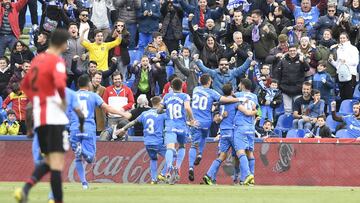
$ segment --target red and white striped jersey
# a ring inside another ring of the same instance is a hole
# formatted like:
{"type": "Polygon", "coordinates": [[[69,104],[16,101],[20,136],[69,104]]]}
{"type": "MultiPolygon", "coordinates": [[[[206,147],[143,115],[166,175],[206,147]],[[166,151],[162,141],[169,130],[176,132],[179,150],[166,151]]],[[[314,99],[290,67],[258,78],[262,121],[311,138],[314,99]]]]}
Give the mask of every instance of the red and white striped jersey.
{"type": "Polygon", "coordinates": [[[66,77],[66,70],[64,60],[56,55],[48,53],[41,53],[32,60],[30,69],[23,79],[21,86],[22,89],[29,98],[33,105],[34,128],[45,125],[64,125],[69,122],[67,117],[61,106],[62,99],[65,99],[66,77]]]}

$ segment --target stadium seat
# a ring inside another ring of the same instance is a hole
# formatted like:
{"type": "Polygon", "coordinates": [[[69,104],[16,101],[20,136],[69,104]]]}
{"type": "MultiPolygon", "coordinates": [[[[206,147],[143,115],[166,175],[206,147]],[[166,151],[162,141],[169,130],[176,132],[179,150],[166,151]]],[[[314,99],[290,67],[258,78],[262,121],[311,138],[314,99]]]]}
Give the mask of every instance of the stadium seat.
{"type": "Polygon", "coordinates": [[[285,113],[284,106],[282,103],[280,106],[275,109],[275,117],[281,116],[280,115],[285,113]]]}
{"type": "Polygon", "coordinates": [[[348,131],[346,130],[348,129],[343,129],[339,130],[336,134],[336,137],[339,138],[355,138],[353,136],[349,135],[348,131]]]}
{"type": "Polygon", "coordinates": [[[360,98],[360,91],[359,87],[360,89],[360,84],[357,84],[354,91],[353,96],[353,98],[359,100],[360,98]]]}
{"type": "Polygon", "coordinates": [[[286,138],[304,138],[305,134],[305,130],[303,129],[290,129],[287,133],[286,138]]]}
{"type": "Polygon", "coordinates": [[[141,55],[142,55],[140,51],[136,50],[129,50],[128,53],[129,51],[130,60],[130,64],[133,64],[135,60],[138,61],[142,60],[141,59],[141,55]]]}
{"type": "Polygon", "coordinates": [[[333,120],[331,115],[328,115],[326,119],[326,124],[330,129],[332,133],[335,133],[336,129],[336,127],[341,123],[333,120]]]}
{"type": "Polygon", "coordinates": [[[132,88],[134,81],[134,79],[130,79],[126,81],[125,84],[127,86],[130,88],[132,88]]]}
{"type": "Polygon", "coordinates": [[[343,100],[340,106],[340,108],[339,113],[343,115],[348,114],[352,114],[353,112],[352,107],[354,102],[358,100],[350,99],[346,99],[348,100],[343,100]]]}
{"type": "Polygon", "coordinates": [[[277,122],[277,124],[275,128],[274,132],[280,135],[281,135],[286,132],[290,130],[292,127],[293,118],[292,114],[284,114],[280,116],[277,122]]]}

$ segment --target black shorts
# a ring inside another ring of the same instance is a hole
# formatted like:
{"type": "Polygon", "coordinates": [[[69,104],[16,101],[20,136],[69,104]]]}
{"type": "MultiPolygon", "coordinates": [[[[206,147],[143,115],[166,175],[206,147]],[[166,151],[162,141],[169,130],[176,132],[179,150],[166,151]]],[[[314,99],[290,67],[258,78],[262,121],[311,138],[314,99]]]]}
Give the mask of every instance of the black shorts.
{"type": "Polygon", "coordinates": [[[48,154],[52,152],[65,152],[65,148],[64,143],[64,139],[68,139],[67,137],[67,133],[65,130],[65,126],[63,125],[46,125],[36,128],[36,131],[38,135],[38,137],[41,153],[48,154]]]}

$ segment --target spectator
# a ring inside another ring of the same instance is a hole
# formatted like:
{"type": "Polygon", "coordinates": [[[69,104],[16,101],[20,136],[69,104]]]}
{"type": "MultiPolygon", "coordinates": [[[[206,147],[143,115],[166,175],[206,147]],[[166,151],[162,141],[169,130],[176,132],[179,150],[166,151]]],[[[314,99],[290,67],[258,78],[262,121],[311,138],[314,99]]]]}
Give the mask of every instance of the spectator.
{"type": "Polygon", "coordinates": [[[19,65],[24,63],[24,61],[30,61],[33,59],[34,55],[29,48],[25,43],[21,41],[17,41],[12,49],[10,59],[11,68],[15,70],[17,70],[19,67],[21,72],[21,68],[19,66],[19,65]]]}
{"type": "Polygon", "coordinates": [[[139,8],[140,10],[141,0],[114,0],[114,5],[118,12],[118,18],[123,22],[125,22],[126,27],[128,30],[130,34],[130,38],[129,49],[134,49],[136,46],[137,23],[136,14],[136,12],[139,8]]]}
{"type": "Polygon", "coordinates": [[[330,107],[330,102],[334,100],[333,90],[335,86],[335,83],[331,76],[328,72],[326,72],[327,67],[326,66],[327,63],[324,61],[320,61],[318,66],[317,68],[317,72],[314,76],[312,81],[312,85],[313,89],[316,89],[320,91],[321,97],[325,102],[325,107],[326,111],[328,108],[326,107],[330,107]]]}
{"type": "Polygon", "coordinates": [[[86,40],[85,40],[84,36],[87,30],[86,28],[81,34],[80,39],[81,45],[85,47],[89,52],[89,60],[96,61],[98,70],[104,71],[108,70],[108,60],[109,50],[117,46],[121,43],[121,35],[116,32],[117,36],[115,40],[111,42],[104,42],[104,36],[101,30],[96,30],[95,33],[95,42],[91,43],[86,40]]]}
{"type": "Polygon", "coordinates": [[[174,50],[179,50],[179,40],[183,39],[182,26],[183,12],[181,8],[177,5],[174,5],[173,0],[165,0],[165,2],[161,5],[161,9],[160,9],[162,16],[162,24],[160,32],[161,32],[162,36],[167,47],[169,52],[171,52],[174,50]]]}
{"type": "Polygon", "coordinates": [[[281,34],[279,33],[286,27],[288,27],[292,25],[291,21],[286,17],[284,16],[285,8],[282,6],[277,6],[276,8],[275,6],[274,12],[268,14],[268,18],[269,22],[273,25],[275,29],[277,34],[281,34]]]}
{"type": "Polygon", "coordinates": [[[301,93],[301,87],[304,81],[305,77],[305,72],[309,70],[309,65],[304,59],[303,55],[297,53],[297,49],[295,45],[290,45],[288,53],[281,59],[274,72],[274,78],[278,80],[280,89],[283,94],[283,101],[286,114],[287,113],[291,113],[293,109],[293,104],[295,99],[298,98],[301,93]]]}
{"type": "Polygon", "coordinates": [[[85,39],[92,42],[94,40],[96,27],[92,21],[90,20],[89,19],[89,11],[86,9],[81,9],[80,12],[79,17],[77,20],[78,29],[78,33],[83,33],[85,29],[84,38],[85,39]]]}
{"type": "Polygon", "coordinates": [[[244,35],[247,36],[251,37],[251,40],[253,45],[255,58],[260,61],[264,62],[266,57],[267,57],[271,49],[276,46],[277,35],[274,26],[271,24],[262,19],[261,11],[259,10],[255,10],[251,12],[252,23],[250,26],[245,29],[244,35]]]}
{"type": "Polygon", "coordinates": [[[327,9],[327,15],[321,16],[315,24],[313,28],[314,29],[313,38],[317,40],[321,40],[325,29],[331,29],[334,27],[335,27],[337,20],[338,22],[338,17],[334,14],[336,14],[336,5],[334,4],[328,4],[327,9]]]}
{"type": "Polygon", "coordinates": [[[77,86],[77,78],[71,70],[72,66],[72,63],[74,56],[79,56],[80,58],[81,59],[76,61],[76,67],[83,71],[84,70],[86,70],[87,65],[87,61],[86,59],[87,57],[85,48],[82,46],[80,41],[77,24],[73,22],[69,24],[68,31],[69,32],[71,37],[68,41],[68,49],[63,53],[63,57],[65,61],[66,65],[67,77],[67,86],[70,87],[73,81],[77,86]]]}
{"type": "Polygon", "coordinates": [[[106,0],[95,0],[97,1],[93,1],[93,7],[91,11],[91,20],[94,24],[96,27],[96,29],[100,30],[103,34],[104,40],[109,35],[110,31],[110,24],[108,16],[108,9],[106,4],[106,0]]]}
{"type": "Polygon", "coordinates": [[[141,52],[143,52],[145,48],[151,41],[152,34],[153,32],[157,32],[159,29],[160,15],[160,4],[158,0],[141,0],[141,4],[140,8],[137,13],[137,17],[139,25],[139,41],[138,45],[140,53],[141,52]]]}
{"type": "Polygon", "coordinates": [[[26,107],[29,102],[28,98],[23,91],[20,90],[20,83],[12,83],[11,86],[12,91],[3,102],[2,107],[4,109],[6,109],[9,104],[12,103],[12,110],[15,112],[18,123],[19,121],[20,126],[20,130],[19,130],[21,134],[26,134],[26,127],[25,123],[26,113],[26,107]]]}
{"type": "Polygon", "coordinates": [[[263,127],[254,126],[256,127],[256,131],[255,134],[256,134],[258,138],[266,139],[267,138],[276,138],[281,137],[278,135],[272,130],[273,128],[272,122],[268,120],[265,120],[263,125],[261,126],[263,127]]]}
{"type": "Polygon", "coordinates": [[[227,47],[225,55],[230,61],[232,57],[235,57],[236,62],[235,65],[237,67],[243,64],[246,60],[248,56],[247,52],[251,51],[251,47],[248,43],[243,41],[243,36],[241,32],[237,31],[233,33],[233,39],[234,43],[228,48],[227,47]]]}
{"type": "Polygon", "coordinates": [[[12,84],[15,83],[20,83],[30,68],[31,64],[30,65],[30,61],[25,60],[23,64],[20,64],[18,69],[22,71],[14,71],[14,73],[10,79],[8,83],[7,88],[6,88],[9,95],[12,91],[12,84]]]}
{"type": "Polygon", "coordinates": [[[65,0],[63,8],[65,12],[68,17],[72,22],[76,22],[77,19],[79,15],[79,11],[81,7],[81,1],[69,0],[65,0]]]}
{"type": "Polygon", "coordinates": [[[118,67],[116,68],[122,73],[123,77],[127,75],[127,66],[130,62],[130,58],[128,50],[128,46],[130,42],[130,34],[127,30],[124,22],[118,19],[115,23],[114,30],[112,31],[112,35],[109,35],[105,41],[108,42],[114,41],[119,34],[120,34],[122,39],[120,45],[116,46],[112,49],[110,50],[109,54],[109,58],[115,57],[117,60],[118,67]]]}
{"type": "Polygon", "coordinates": [[[0,57],[0,96],[4,99],[6,98],[8,94],[7,89],[8,84],[13,74],[13,70],[10,67],[9,61],[7,57],[3,56],[5,57],[0,57]]]}
{"type": "MultiPolygon", "coordinates": [[[[189,94],[190,95],[192,95],[193,90],[198,84],[200,72],[193,61],[190,62],[190,59],[186,60],[190,55],[190,51],[186,48],[183,48],[183,52],[182,57],[180,55],[178,58],[176,50],[171,53],[171,58],[174,64],[175,70],[176,75],[181,79],[183,80],[180,75],[178,75],[178,72],[179,72],[185,77],[184,80],[187,82],[182,84],[185,85],[186,83],[187,88],[185,92],[189,94]]],[[[170,86],[170,77],[169,80],[168,86],[170,86]]]]}
{"type": "Polygon", "coordinates": [[[234,33],[238,31],[242,33],[243,31],[244,33],[245,26],[243,22],[243,15],[241,11],[239,10],[235,10],[234,13],[231,23],[227,26],[226,39],[226,44],[230,46],[234,41],[234,33]]]}
{"type": "Polygon", "coordinates": [[[360,24],[360,1],[358,0],[348,0],[347,5],[348,8],[347,8],[346,12],[349,13],[350,20],[351,26],[358,27],[360,24]]]}
{"type": "MultiPolygon", "coordinates": [[[[101,85],[103,73],[100,71],[96,71],[96,66],[95,69],[96,73],[92,74],[91,80],[90,91],[97,93],[100,97],[103,97],[104,93],[106,88],[105,87],[101,85]]],[[[98,136],[103,130],[105,130],[105,115],[101,108],[97,107],[95,110],[95,111],[96,131],[98,136]]]]}
{"type": "Polygon", "coordinates": [[[340,122],[344,122],[346,125],[347,133],[358,141],[360,140],[360,121],[359,123],[360,117],[360,103],[358,102],[353,103],[353,114],[351,115],[342,115],[344,116],[337,115],[336,110],[336,101],[333,101],[331,104],[332,117],[334,121],[340,122]]]}
{"type": "Polygon", "coordinates": [[[26,5],[27,1],[28,0],[20,0],[15,3],[12,3],[11,0],[2,0],[0,11],[0,57],[3,57],[7,48],[11,51],[14,45],[18,40],[20,36],[20,32],[18,15],[22,8],[26,5]]]}
{"type": "MultiPolygon", "coordinates": [[[[283,58],[287,53],[289,49],[288,37],[284,34],[280,34],[278,37],[278,42],[279,42],[278,46],[275,47],[270,50],[269,54],[266,58],[265,63],[271,64],[274,67],[274,69],[279,62],[279,61],[283,59],[283,58]]],[[[274,70],[271,71],[274,72],[274,70]]]]}
{"type": "Polygon", "coordinates": [[[149,59],[145,54],[141,59],[141,63],[134,63],[134,64],[130,69],[130,73],[134,74],[135,75],[135,79],[132,87],[132,91],[135,96],[134,97],[136,100],[142,94],[146,95],[146,97],[148,101],[154,96],[155,96],[155,89],[156,87],[155,78],[159,70],[160,69],[154,66],[156,65],[150,65],[150,63],[149,59]]]}
{"type": "Polygon", "coordinates": [[[154,63],[157,69],[158,68],[159,69],[156,75],[156,77],[154,77],[155,81],[158,83],[159,87],[159,92],[162,92],[165,84],[166,84],[166,76],[167,78],[166,70],[166,66],[170,59],[169,53],[167,48],[165,44],[162,39],[161,33],[157,32],[152,33],[153,38],[153,42],[149,44],[148,45],[145,50],[145,53],[151,61],[151,63],[154,63]]]}
{"type": "Polygon", "coordinates": [[[40,31],[45,31],[49,33],[53,32],[56,28],[66,28],[71,21],[71,20],[66,14],[63,8],[63,4],[62,1],[58,0],[46,1],[48,0],[40,0],[41,3],[42,1],[43,7],[43,12],[41,18],[40,27],[40,31]]]}
{"type": "Polygon", "coordinates": [[[37,54],[39,54],[47,50],[48,46],[48,44],[49,34],[47,32],[43,31],[38,34],[35,34],[34,36],[34,40],[35,46],[37,49],[37,54]]]}
{"type": "Polygon", "coordinates": [[[320,61],[325,61],[326,63],[326,71],[330,74],[332,78],[335,78],[336,76],[336,69],[329,63],[330,47],[335,44],[336,44],[336,42],[332,37],[331,30],[329,29],[325,29],[323,35],[322,39],[319,42],[318,46],[316,46],[315,55],[315,60],[320,61]]]}
{"type": "Polygon", "coordinates": [[[300,41],[299,50],[300,53],[304,56],[307,63],[309,64],[310,68],[305,74],[305,80],[310,81],[312,80],[312,76],[315,74],[317,65],[317,61],[315,59],[315,48],[316,48],[314,44],[312,45],[311,46],[309,37],[302,37],[300,41]]]}
{"type": "Polygon", "coordinates": [[[340,43],[334,46],[337,48],[336,53],[336,58],[332,55],[329,56],[329,60],[332,65],[337,69],[339,85],[340,93],[341,100],[352,99],[355,86],[356,85],[357,67],[359,63],[359,52],[357,48],[350,43],[348,33],[341,33],[339,38],[340,43]]]}
{"type": "Polygon", "coordinates": [[[258,93],[258,97],[259,103],[261,107],[261,115],[260,126],[264,125],[265,120],[268,120],[272,122],[274,121],[273,114],[274,110],[282,104],[282,96],[281,92],[278,88],[278,81],[272,79],[271,83],[270,88],[263,86],[258,93]]]}
{"type": "Polygon", "coordinates": [[[29,6],[31,21],[32,25],[32,29],[35,30],[38,28],[38,24],[39,24],[38,20],[38,16],[37,9],[38,9],[37,5],[37,1],[35,0],[28,0],[26,5],[20,10],[19,15],[19,24],[20,32],[22,33],[23,30],[25,25],[26,19],[27,6],[28,8],[29,6]]]}
{"type": "Polygon", "coordinates": [[[218,92],[219,94],[223,95],[222,88],[223,85],[227,83],[231,83],[233,87],[233,89],[236,89],[236,78],[240,77],[245,74],[245,72],[251,67],[249,66],[253,66],[257,63],[251,59],[253,55],[250,51],[248,54],[249,56],[247,60],[239,67],[229,70],[229,63],[227,59],[228,58],[222,58],[219,60],[219,64],[218,69],[210,69],[204,65],[202,61],[199,60],[198,55],[194,55],[194,60],[196,64],[200,69],[203,73],[207,73],[212,77],[213,81],[212,88],[218,92]]]}
{"type": "MultiPolygon", "coordinates": [[[[335,27],[333,27],[333,37],[337,39],[340,35],[342,33],[356,33],[352,26],[351,25],[350,20],[350,15],[347,13],[342,13],[344,14],[340,14],[340,15],[337,22],[335,27]]],[[[352,34],[350,39],[350,41],[354,42],[355,38],[352,34]]]]}
{"type": "Polygon", "coordinates": [[[16,116],[14,111],[13,110],[9,110],[7,113],[7,117],[9,117],[5,120],[4,120],[0,126],[0,135],[18,135],[20,127],[19,123],[16,120],[16,116]]]}
{"type": "MultiPolygon", "coordinates": [[[[257,83],[261,83],[259,82],[262,81],[266,88],[270,87],[271,83],[273,79],[272,79],[270,74],[271,66],[270,64],[264,64],[261,66],[260,73],[260,78],[257,78],[256,77],[257,83]]],[[[279,86],[278,82],[277,80],[277,85],[279,86]]],[[[257,77],[257,75],[255,76],[257,77]]]]}
{"type": "Polygon", "coordinates": [[[310,130],[311,126],[311,122],[314,120],[313,119],[309,117],[307,110],[309,105],[312,100],[312,94],[311,96],[312,91],[311,84],[311,83],[307,82],[307,81],[303,83],[302,88],[302,96],[301,96],[295,100],[294,104],[293,115],[294,118],[293,123],[293,128],[298,129],[304,129],[304,127],[310,130]],[[307,126],[310,124],[310,128],[307,126]],[[303,125],[307,123],[307,125],[303,125]]]}
{"type": "Polygon", "coordinates": [[[298,45],[300,41],[301,38],[307,36],[307,31],[305,27],[305,20],[303,17],[299,17],[296,19],[296,23],[295,26],[289,26],[282,29],[281,34],[284,34],[288,36],[288,41],[290,45],[298,45]]]}
{"type": "Polygon", "coordinates": [[[321,115],[317,117],[316,125],[312,131],[307,137],[312,138],[310,137],[319,138],[332,138],[334,137],[330,129],[326,124],[326,117],[323,115],[321,115]]]}
{"type": "MultiPolygon", "coordinates": [[[[174,74],[169,76],[169,80],[165,85],[162,93],[162,97],[163,97],[168,93],[169,93],[173,91],[171,86],[171,82],[175,79],[178,78],[178,75],[174,74]]],[[[187,93],[187,85],[184,81],[182,84],[182,93],[187,93]]]]}
{"type": "MultiPolygon", "coordinates": [[[[111,76],[113,84],[105,89],[105,91],[103,97],[104,102],[112,107],[116,109],[123,109],[124,111],[128,111],[132,109],[134,102],[134,97],[132,92],[130,88],[123,84],[122,85],[123,77],[119,71],[115,71],[111,76]]],[[[115,115],[109,114],[108,117],[108,126],[110,126],[117,125],[120,121],[124,120],[124,119],[115,115]]]]}
{"type": "Polygon", "coordinates": [[[305,20],[305,26],[308,31],[311,32],[314,25],[317,22],[321,12],[323,10],[326,8],[327,2],[326,0],[320,0],[320,1],[317,5],[312,7],[311,5],[311,1],[309,0],[301,0],[301,6],[297,6],[293,4],[292,0],[286,0],[286,4],[288,8],[292,11],[295,18],[296,19],[300,18],[298,17],[303,17],[305,20]]]}

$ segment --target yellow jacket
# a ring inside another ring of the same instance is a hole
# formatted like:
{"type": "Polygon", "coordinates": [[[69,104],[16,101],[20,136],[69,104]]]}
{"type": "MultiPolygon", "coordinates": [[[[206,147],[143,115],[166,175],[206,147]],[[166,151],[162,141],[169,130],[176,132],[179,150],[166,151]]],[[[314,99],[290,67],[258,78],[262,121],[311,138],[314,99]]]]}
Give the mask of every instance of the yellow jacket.
{"type": "Polygon", "coordinates": [[[21,125],[17,122],[19,121],[16,121],[10,126],[9,127],[8,120],[5,120],[0,126],[0,135],[18,135],[20,126],[21,125]]]}

